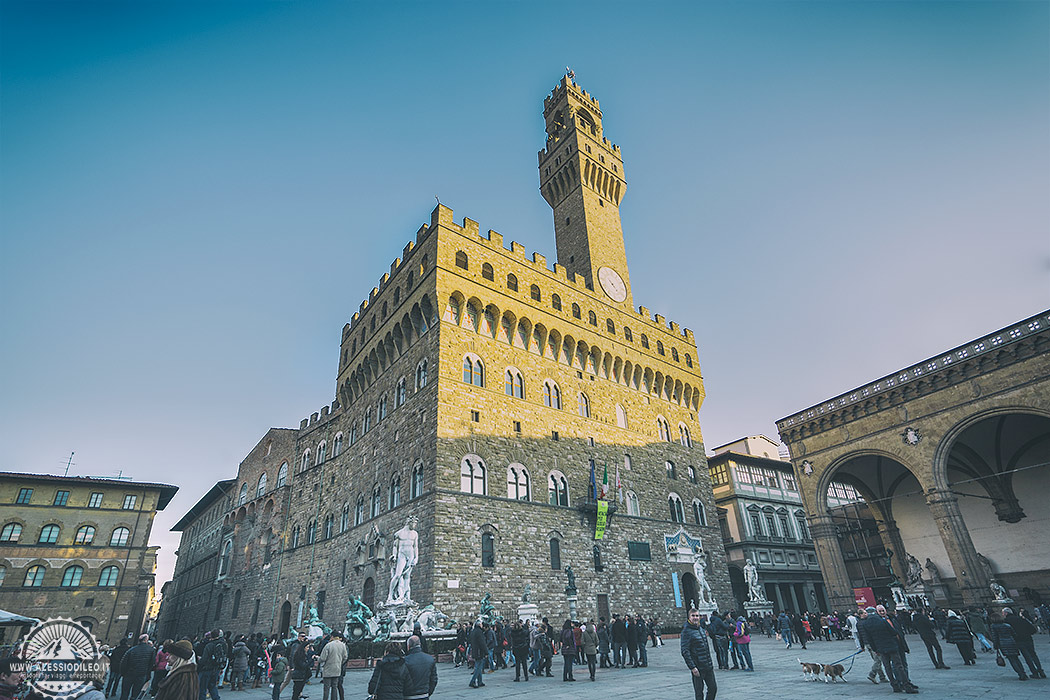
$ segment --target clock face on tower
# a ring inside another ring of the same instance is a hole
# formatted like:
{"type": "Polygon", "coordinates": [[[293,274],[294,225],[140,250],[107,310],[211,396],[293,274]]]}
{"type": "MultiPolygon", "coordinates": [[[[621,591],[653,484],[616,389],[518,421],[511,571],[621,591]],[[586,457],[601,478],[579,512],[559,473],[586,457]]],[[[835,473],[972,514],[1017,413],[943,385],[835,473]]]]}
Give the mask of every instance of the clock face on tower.
{"type": "Polygon", "coordinates": [[[598,271],[599,282],[602,288],[609,297],[614,301],[619,303],[625,301],[627,297],[627,291],[625,283],[618,273],[613,269],[609,267],[601,267],[598,271]]]}

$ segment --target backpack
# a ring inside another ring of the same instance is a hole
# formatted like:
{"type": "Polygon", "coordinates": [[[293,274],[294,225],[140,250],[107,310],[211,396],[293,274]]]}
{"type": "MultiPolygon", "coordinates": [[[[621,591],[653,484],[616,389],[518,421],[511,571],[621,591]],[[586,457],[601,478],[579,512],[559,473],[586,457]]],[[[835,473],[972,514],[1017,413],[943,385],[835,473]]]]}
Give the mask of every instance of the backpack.
{"type": "Polygon", "coordinates": [[[226,667],[227,661],[225,643],[221,640],[215,640],[209,644],[205,651],[208,664],[213,670],[220,670],[226,667]]]}

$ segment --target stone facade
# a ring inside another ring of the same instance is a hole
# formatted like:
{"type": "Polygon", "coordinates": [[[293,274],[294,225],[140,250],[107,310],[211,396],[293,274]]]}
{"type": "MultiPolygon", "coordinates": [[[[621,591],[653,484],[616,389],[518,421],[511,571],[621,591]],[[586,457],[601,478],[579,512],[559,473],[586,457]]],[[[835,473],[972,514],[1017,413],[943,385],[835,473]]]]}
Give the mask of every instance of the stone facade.
{"type": "Polygon", "coordinates": [[[852,604],[853,594],[828,507],[827,494],[832,478],[853,484],[870,505],[885,546],[894,552],[895,578],[906,580],[906,553],[933,563],[938,573],[928,581],[945,587],[942,603],[990,604],[990,579],[999,579],[1027,606],[1050,595],[1050,551],[1041,526],[1049,513],[1044,490],[1050,466],[1050,312],[1044,312],[778,421],[779,434],[788,446],[833,608],[852,604]]]}
{"type": "Polygon", "coordinates": [[[175,486],[110,479],[40,475],[0,472],[0,608],[34,618],[65,617],[76,619],[93,631],[100,642],[114,644],[122,637],[143,631],[147,606],[153,594],[157,549],[148,545],[155,512],[164,509],[178,490],[175,486]]]}
{"type": "MultiPolygon", "coordinates": [[[[330,624],[343,619],[351,592],[374,604],[385,601],[390,579],[390,536],[411,516],[417,517],[421,558],[412,575],[412,597],[461,620],[475,614],[485,592],[504,615],[512,616],[527,582],[543,615],[567,616],[565,565],[576,571],[579,616],[631,611],[676,621],[685,616],[674,591],[692,569],[665,551],[665,538],[683,529],[702,544],[716,600],[731,600],[725,557],[717,527],[682,522],[687,505],[697,498],[713,511],[713,500],[697,415],[704,393],[693,333],[643,308],[633,311],[618,206],[625,190],[619,151],[602,137],[598,103],[566,78],[545,102],[549,140],[539,159],[543,193],[555,210],[559,263],[553,266],[492,230],[482,237],[475,221],[454,222],[452,211],[440,204],[342,331],[336,401],[304,421],[266,468],[287,461],[290,466],[285,504],[268,507],[251,498],[259,473],[251,455],[242,464],[231,494],[248,484],[249,500],[228,505],[221,536],[211,540],[216,573],[211,584],[244,601],[262,600],[259,619],[216,606],[192,617],[184,615],[182,570],[176,569],[168,636],[219,626],[266,633],[297,624],[313,604],[330,624]],[[592,463],[599,483],[605,472],[623,482],[623,504],[611,484],[614,513],[602,540],[594,541],[596,499],[589,486],[592,463]],[[245,546],[271,530],[281,535],[268,565],[247,557],[245,546]],[[553,128],[551,104],[588,110],[584,135],[570,119],[553,128]],[[228,574],[220,575],[226,541],[234,542],[228,574]],[[598,177],[601,164],[619,178],[598,177]],[[559,556],[552,562],[552,539],[558,540],[559,556]],[[696,482],[684,478],[690,466],[696,482]]],[[[183,534],[209,509],[204,505],[180,524],[183,534]]]]}

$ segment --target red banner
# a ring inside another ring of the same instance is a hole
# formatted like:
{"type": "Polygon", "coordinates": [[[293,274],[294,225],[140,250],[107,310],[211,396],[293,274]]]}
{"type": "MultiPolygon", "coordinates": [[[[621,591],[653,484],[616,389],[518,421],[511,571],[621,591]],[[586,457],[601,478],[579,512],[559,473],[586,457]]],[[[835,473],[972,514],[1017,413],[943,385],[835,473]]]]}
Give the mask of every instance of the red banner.
{"type": "Polygon", "coordinates": [[[864,608],[876,605],[876,600],[873,591],[870,587],[866,587],[862,588],[853,588],[854,594],[855,602],[858,607],[864,608]]]}

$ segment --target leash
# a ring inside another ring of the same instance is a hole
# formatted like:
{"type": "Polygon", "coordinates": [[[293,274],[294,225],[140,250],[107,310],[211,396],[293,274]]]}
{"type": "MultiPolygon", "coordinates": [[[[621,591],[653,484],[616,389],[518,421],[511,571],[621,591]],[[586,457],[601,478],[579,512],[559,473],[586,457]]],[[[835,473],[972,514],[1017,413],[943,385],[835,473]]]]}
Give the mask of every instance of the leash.
{"type": "Polygon", "coordinates": [[[862,653],[862,650],[858,650],[858,651],[833,663],[832,665],[840,663],[848,659],[850,660],[849,668],[844,671],[844,675],[849,673],[852,668],[855,661],[855,657],[861,653],[862,653]]]}

